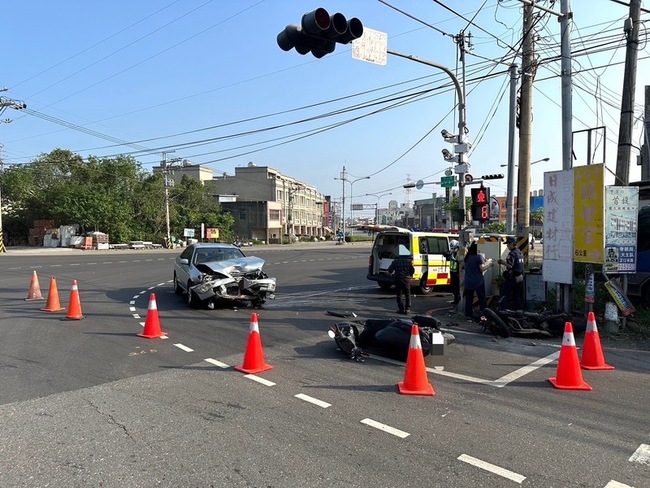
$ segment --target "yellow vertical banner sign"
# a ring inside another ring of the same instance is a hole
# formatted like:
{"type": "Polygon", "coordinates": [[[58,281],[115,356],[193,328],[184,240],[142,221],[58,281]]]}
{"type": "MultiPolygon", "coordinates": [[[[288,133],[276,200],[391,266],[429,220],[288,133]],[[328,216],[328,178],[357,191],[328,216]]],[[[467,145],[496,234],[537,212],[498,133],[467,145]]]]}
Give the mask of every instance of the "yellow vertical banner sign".
{"type": "Polygon", "coordinates": [[[604,164],[574,167],[574,262],[603,263],[604,238],[604,164]]]}

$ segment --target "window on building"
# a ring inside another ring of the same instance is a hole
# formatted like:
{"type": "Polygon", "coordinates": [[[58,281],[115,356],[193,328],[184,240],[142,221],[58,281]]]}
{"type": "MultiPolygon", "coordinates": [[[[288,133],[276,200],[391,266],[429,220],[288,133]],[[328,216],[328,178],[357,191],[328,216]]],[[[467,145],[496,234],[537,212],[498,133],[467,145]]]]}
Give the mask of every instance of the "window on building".
{"type": "Polygon", "coordinates": [[[269,213],[269,220],[275,221],[279,221],[280,219],[280,210],[270,210],[269,213]]]}
{"type": "Polygon", "coordinates": [[[245,212],[240,212],[239,215],[239,220],[242,221],[247,219],[247,216],[245,212]]]}

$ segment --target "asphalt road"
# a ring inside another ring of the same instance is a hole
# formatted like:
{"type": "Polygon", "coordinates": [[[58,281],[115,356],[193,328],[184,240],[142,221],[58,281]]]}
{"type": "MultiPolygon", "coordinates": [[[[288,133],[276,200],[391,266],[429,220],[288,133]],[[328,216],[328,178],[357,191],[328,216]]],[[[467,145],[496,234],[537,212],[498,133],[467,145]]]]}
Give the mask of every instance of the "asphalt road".
{"type": "Polygon", "coordinates": [[[193,486],[425,486],[429,487],[578,486],[601,487],[650,486],[650,438],[648,424],[650,352],[606,348],[606,359],[616,370],[583,373],[593,392],[555,390],[546,379],[556,373],[560,340],[495,339],[468,323],[461,329],[446,312],[447,293],[413,298],[413,311],[434,313],[457,338],[447,349],[448,361],[444,369],[429,369],[428,378],[436,393],[433,397],[398,395],[396,384],[404,378],[404,364],[372,357],[363,364],[348,360],[325,334],[335,319],[324,312],[353,310],[361,317],[382,317],[394,313],[395,299],[365,279],[368,245],[340,246],[325,244],[253,249],[267,261],[266,272],[278,278],[278,298],[257,312],[265,357],[274,369],[248,377],[232,367],[241,364],[250,326],[251,309],[189,310],[171,286],[174,251],[59,252],[36,256],[17,252],[0,256],[0,419],[0,486],[102,486],[106,487],[193,486]],[[78,281],[84,320],[62,321],[66,314],[41,312],[45,301],[25,301],[32,271],[36,269],[44,296],[51,276],[56,276],[62,306],[67,306],[72,279],[78,281]],[[152,293],[156,298],[161,324],[169,339],[138,338],[152,293]]]}

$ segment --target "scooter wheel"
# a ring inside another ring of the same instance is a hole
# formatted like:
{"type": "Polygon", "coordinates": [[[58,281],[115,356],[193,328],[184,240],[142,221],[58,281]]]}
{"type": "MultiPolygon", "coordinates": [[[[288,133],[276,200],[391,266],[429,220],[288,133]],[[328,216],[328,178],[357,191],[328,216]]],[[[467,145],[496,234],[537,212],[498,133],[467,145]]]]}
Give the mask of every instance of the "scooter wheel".
{"type": "Polygon", "coordinates": [[[489,329],[497,335],[504,338],[508,338],[510,335],[510,329],[503,320],[499,317],[497,313],[490,309],[483,309],[482,314],[487,320],[489,325],[489,329]]]}

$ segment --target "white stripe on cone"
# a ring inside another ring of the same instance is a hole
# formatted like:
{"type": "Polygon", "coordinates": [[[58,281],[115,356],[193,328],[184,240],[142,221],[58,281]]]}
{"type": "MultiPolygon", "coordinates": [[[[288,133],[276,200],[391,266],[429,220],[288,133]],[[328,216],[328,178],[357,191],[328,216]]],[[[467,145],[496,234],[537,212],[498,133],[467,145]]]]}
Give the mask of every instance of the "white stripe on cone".
{"type": "Polygon", "coordinates": [[[149,303],[148,310],[157,310],[157,305],[156,300],[154,296],[153,295],[150,299],[149,303]]]}
{"type": "Polygon", "coordinates": [[[250,333],[255,332],[259,333],[259,326],[257,321],[252,321],[250,325],[250,333]]]}
{"type": "Polygon", "coordinates": [[[562,346],[567,346],[576,347],[576,343],[575,341],[574,334],[571,332],[567,333],[564,333],[562,344],[562,346]]]}
{"type": "Polygon", "coordinates": [[[410,343],[410,349],[422,349],[420,340],[419,333],[413,333],[411,334],[410,343]]]}
{"type": "Polygon", "coordinates": [[[593,332],[597,332],[597,328],[596,323],[595,321],[588,321],[587,324],[586,329],[586,333],[593,332]]]}

